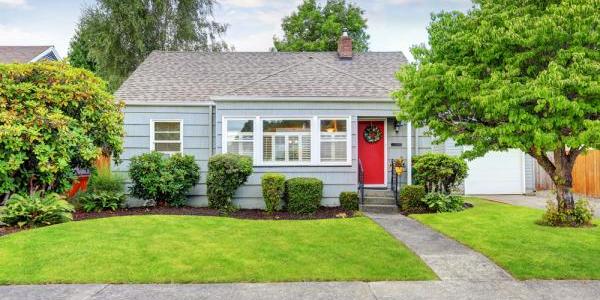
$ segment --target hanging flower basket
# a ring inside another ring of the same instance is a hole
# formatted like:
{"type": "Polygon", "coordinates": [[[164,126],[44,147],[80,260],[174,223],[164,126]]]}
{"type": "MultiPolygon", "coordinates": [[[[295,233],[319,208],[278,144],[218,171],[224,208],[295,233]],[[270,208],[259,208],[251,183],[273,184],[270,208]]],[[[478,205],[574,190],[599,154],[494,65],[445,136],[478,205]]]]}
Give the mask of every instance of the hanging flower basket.
{"type": "Polygon", "coordinates": [[[381,138],[382,134],[381,130],[376,126],[374,125],[370,125],[365,129],[364,134],[364,139],[369,143],[374,143],[378,142],[381,138]]]}

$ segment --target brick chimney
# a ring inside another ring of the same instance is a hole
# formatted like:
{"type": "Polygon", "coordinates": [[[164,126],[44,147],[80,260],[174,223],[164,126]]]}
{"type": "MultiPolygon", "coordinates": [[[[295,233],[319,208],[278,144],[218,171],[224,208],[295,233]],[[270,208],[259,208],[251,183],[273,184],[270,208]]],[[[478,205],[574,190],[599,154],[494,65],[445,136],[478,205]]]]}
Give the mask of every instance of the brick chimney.
{"type": "Polygon", "coordinates": [[[348,36],[348,33],[346,28],[344,28],[342,35],[339,40],[338,43],[338,48],[337,52],[340,59],[352,59],[353,54],[352,47],[352,38],[348,36]]]}

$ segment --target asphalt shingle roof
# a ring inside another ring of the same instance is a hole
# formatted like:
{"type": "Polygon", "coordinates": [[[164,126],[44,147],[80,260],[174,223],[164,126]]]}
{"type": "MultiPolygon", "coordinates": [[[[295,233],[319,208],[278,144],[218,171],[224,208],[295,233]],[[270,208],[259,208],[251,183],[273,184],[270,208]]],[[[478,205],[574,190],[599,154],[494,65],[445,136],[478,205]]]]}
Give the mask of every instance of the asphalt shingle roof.
{"type": "Polygon", "coordinates": [[[211,53],[199,52],[172,52],[154,51],[125,82],[115,94],[117,98],[129,103],[178,102],[208,102],[214,96],[291,97],[362,97],[383,98],[388,97],[391,91],[399,87],[394,75],[401,65],[406,63],[406,59],[401,52],[372,52],[357,54],[350,60],[339,60],[336,52],[302,52],[298,53],[244,52],[211,53]]]}
{"type": "Polygon", "coordinates": [[[0,63],[25,63],[29,62],[33,59],[52,46],[0,46],[0,63]]]}

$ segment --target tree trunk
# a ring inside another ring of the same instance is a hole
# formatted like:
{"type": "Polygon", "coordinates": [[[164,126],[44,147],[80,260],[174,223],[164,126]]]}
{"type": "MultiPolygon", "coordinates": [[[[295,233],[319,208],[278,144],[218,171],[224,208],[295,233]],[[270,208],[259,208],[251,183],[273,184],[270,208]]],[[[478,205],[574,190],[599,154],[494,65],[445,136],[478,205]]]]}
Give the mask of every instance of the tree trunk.
{"type": "Polygon", "coordinates": [[[554,152],[554,160],[552,160],[544,153],[537,154],[534,148],[529,152],[549,175],[553,182],[556,188],[556,198],[559,211],[563,212],[574,209],[575,204],[573,194],[572,192],[573,182],[572,172],[576,159],[580,153],[580,150],[570,150],[565,148],[563,149],[556,149],[554,152]]]}

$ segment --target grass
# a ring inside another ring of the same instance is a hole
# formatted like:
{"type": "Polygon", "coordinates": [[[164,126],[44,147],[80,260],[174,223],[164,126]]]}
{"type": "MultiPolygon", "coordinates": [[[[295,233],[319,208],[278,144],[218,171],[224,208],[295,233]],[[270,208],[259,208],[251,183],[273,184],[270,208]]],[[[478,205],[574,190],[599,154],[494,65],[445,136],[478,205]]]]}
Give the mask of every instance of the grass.
{"type": "Polygon", "coordinates": [[[368,281],[391,280],[431,280],[437,277],[419,258],[368,218],[363,217],[340,219],[293,221],[262,221],[215,217],[173,216],[132,216],[90,220],[63,224],[21,232],[0,238],[0,284],[87,283],[198,283],[221,282],[262,282],[355,280],[368,281]]]}
{"type": "Polygon", "coordinates": [[[411,215],[411,217],[480,252],[490,258],[518,279],[600,279],[600,227],[582,228],[556,228],[537,225],[535,221],[539,219],[544,212],[536,209],[507,205],[478,199],[467,199],[474,204],[474,208],[462,212],[424,215],[411,215]]]}

